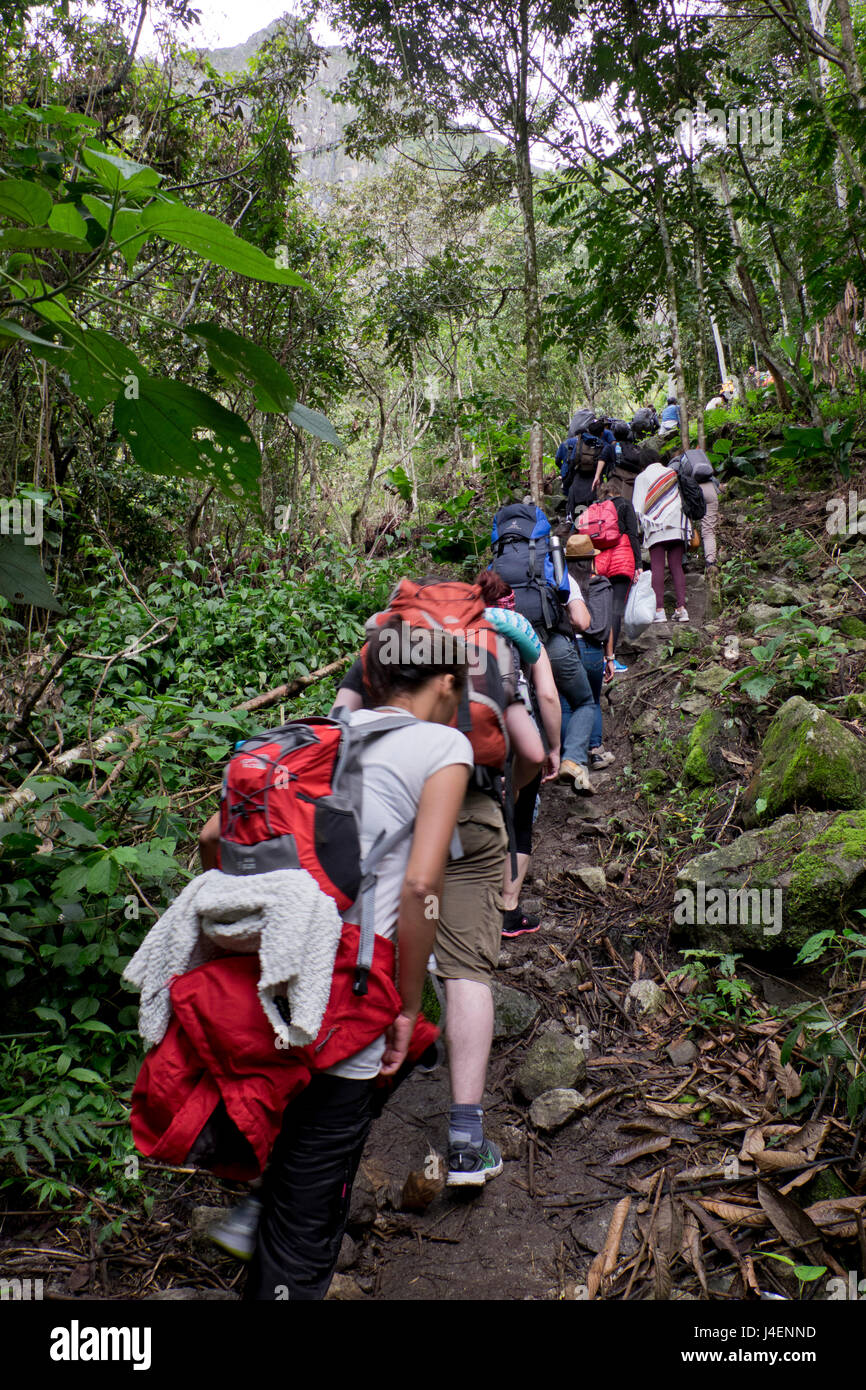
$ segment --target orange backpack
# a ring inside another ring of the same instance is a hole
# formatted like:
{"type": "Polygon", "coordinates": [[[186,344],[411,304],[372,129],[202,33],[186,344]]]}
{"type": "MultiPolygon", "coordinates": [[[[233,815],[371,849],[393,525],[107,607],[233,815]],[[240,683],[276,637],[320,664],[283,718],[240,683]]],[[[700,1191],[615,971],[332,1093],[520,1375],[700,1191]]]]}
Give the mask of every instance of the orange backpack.
{"type": "MultiPolygon", "coordinates": [[[[380,627],[396,616],[406,625],[401,631],[409,642],[409,630],[419,628],[458,635],[467,642],[468,676],[464,697],[453,723],[466,734],[472,746],[476,765],[502,773],[510,750],[504,715],[508,702],[499,665],[497,632],[484,615],[484,600],[479,586],[460,582],[438,581],[418,582],[405,578],[399,581],[390,598],[388,608],[367,620],[368,631],[380,627]]],[[[361,661],[367,657],[365,645],[361,661]]]]}

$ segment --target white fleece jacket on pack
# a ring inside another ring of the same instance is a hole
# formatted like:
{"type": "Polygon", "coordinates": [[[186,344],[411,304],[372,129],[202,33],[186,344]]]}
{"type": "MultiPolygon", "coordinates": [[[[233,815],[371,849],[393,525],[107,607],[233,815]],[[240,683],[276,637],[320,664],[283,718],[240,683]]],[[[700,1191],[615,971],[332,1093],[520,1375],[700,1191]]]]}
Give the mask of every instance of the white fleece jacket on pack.
{"type": "Polygon", "coordinates": [[[343,923],[335,903],[305,870],[288,869],[244,876],[230,875],[214,868],[193,879],[155,923],[124,971],[124,978],[141,990],[139,1032],[149,1046],[161,1041],[171,1019],[170,981],[175,977],[225,954],[258,954],[260,962],[259,999],[276,1035],[288,1046],[307,1046],[318,1036],[330,993],[334,963],[343,923]],[[287,995],[292,1022],[286,1026],[276,1005],[275,995],[287,995]]]}

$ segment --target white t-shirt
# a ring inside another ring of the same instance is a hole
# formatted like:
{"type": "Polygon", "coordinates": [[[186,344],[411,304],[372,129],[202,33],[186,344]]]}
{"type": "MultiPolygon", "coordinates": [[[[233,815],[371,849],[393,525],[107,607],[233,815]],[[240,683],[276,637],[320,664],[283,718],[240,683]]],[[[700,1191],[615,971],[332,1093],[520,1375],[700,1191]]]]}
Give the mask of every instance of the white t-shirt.
{"type": "MultiPolygon", "coordinates": [[[[454,728],[417,719],[413,725],[374,737],[362,748],[363,798],[361,820],[361,851],[365,855],[382,829],[387,836],[415,818],[424,784],[430,776],[449,765],[474,766],[472,747],[464,734],[454,728]]],[[[377,874],[375,901],[375,933],[394,939],[401,896],[412,842],[411,833],[381,861],[377,874]]],[[[330,1074],[353,1079],[368,1079],[377,1076],[385,1044],[384,1035],[362,1051],[329,1069],[330,1074]]],[[[359,710],[351,715],[352,725],[373,722],[384,712],[406,714],[406,710],[383,706],[377,710],[359,710]]]]}

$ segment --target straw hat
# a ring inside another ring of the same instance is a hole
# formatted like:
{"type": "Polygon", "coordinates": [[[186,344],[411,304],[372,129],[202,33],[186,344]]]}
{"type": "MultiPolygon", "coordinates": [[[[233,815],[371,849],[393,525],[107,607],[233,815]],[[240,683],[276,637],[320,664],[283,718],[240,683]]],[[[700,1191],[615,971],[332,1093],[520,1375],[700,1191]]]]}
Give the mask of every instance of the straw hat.
{"type": "Polygon", "coordinates": [[[600,552],[593,547],[591,539],[586,535],[578,533],[571,533],[566,544],[565,551],[567,559],[587,559],[596,557],[600,552]]]}

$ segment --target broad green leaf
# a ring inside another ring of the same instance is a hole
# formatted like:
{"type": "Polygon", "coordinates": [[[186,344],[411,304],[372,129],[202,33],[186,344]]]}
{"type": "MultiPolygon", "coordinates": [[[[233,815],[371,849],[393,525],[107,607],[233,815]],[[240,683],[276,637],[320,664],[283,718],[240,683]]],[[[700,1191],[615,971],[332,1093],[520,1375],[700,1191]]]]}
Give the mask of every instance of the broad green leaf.
{"type": "Polygon", "coordinates": [[[7,337],[20,339],[29,344],[42,348],[49,348],[53,350],[63,350],[55,343],[37,336],[11,320],[0,318],[0,337],[7,337]]]}
{"type": "Polygon", "coordinates": [[[49,586],[39,558],[39,547],[25,544],[25,537],[16,535],[0,535],[0,594],[13,602],[27,604],[61,613],[65,611],[56,599],[49,586]]]}
{"type": "Polygon", "coordinates": [[[301,404],[296,404],[289,412],[289,419],[298,427],[339,449],[344,449],[343,444],[330,421],[320,412],[301,404]]]}
{"type": "Polygon", "coordinates": [[[180,382],[159,378],[147,378],[140,385],[139,399],[128,399],[122,394],[115,403],[114,415],[115,426],[128,444],[139,466],[151,472],[173,476],[193,476],[215,483],[226,493],[242,491],[252,498],[256,498],[261,464],[259,450],[245,421],[202,392],[180,382]]]}
{"type": "Polygon", "coordinates": [[[712,446],[712,453],[717,456],[725,456],[731,453],[732,446],[731,441],[724,439],[717,439],[712,446]]]}
{"type": "Polygon", "coordinates": [[[111,191],[134,191],[139,192],[149,189],[155,190],[162,177],[156,170],[120,156],[103,151],[98,151],[86,145],[82,151],[82,158],[100,183],[111,191]]]}
{"type": "Polygon", "coordinates": [[[112,232],[114,240],[129,269],[134,265],[141,249],[148,239],[147,232],[136,235],[140,222],[140,214],[139,210],[120,209],[116,214],[112,232]]]}
{"type": "Polygon", "coordinates": [[[38,184],[26,180],[6,179],[0,181],[0,216],[31,226],[38,226],[46,223],[52,208],[52,200],[50,194],[38,184]]]}
{"type": "Polygon", "coordinates": [[[158,235],[232,271],[261,281],[310,289],[308,282],[291,270],[282,267],[258,248],[238,237],[230,228],[211,215],[188,208],[180,204],[158,202],[146,207],[141,214],[141,226],[151,235],[158,235]]]}
{"type": "Polygon", "coordinates": [[[63,353],[62,360],[49,353],[43,354],[67,371],[72,388],[86,403],[95,416],[122,393],[139,391],[147,372],[134,353],[116,338],[100,329],[85,329],[73,324],[60,324],[59,329],[70,352],[63,353]]]}
{"type": "Polygon", "coordinates": [[[758,675],[743,684],[743,690],[753,699],[757,701],[764,701],[776,684],[776,677],[769,675],[758,675]]]}
{"type": "Polygon", "coordinates": [[[56,203],[52,209],[48,220],[49,226],[56,231],[66,233],[75,237],[84,238],[86,234],[86,222],[76,207],[71,203],[56,203]]]}
{"type": "Polygon", "coordinates": [[[106,230],[111,220],[112,210],[112,205],[108,202],[91,194],[84,194],[81,201],[91,215],[102,229],[106,230]]]}
{"type": "Polygon", "coordinates": [[[86,886],[88,892],[96,894],[110,894],[115,891],[119,879],[120,871],[119,867],[107,853],[99,857],[90,867],[87,875],[86,886]]]}
{"type": "Polygon", "coordinates": [[[81,238],[64,232],[38,229],[5,229],[0,232],[0,252],[19,250],[49,249],[74,251],[80,253],[90,253],[91,249],[89,243],[81,238]]]}
{"type": "Polygon", "coordinates": [[[245,378],[254,387],[256,403],[263,412],[290,413],[295,405],[297,393],[289,376],[267,350],[235,333],[212,322],[189,324],[184,331],[195,341],[203,344],[207,351],[209,360],[216,371],[234,384],[245,378]]]}

